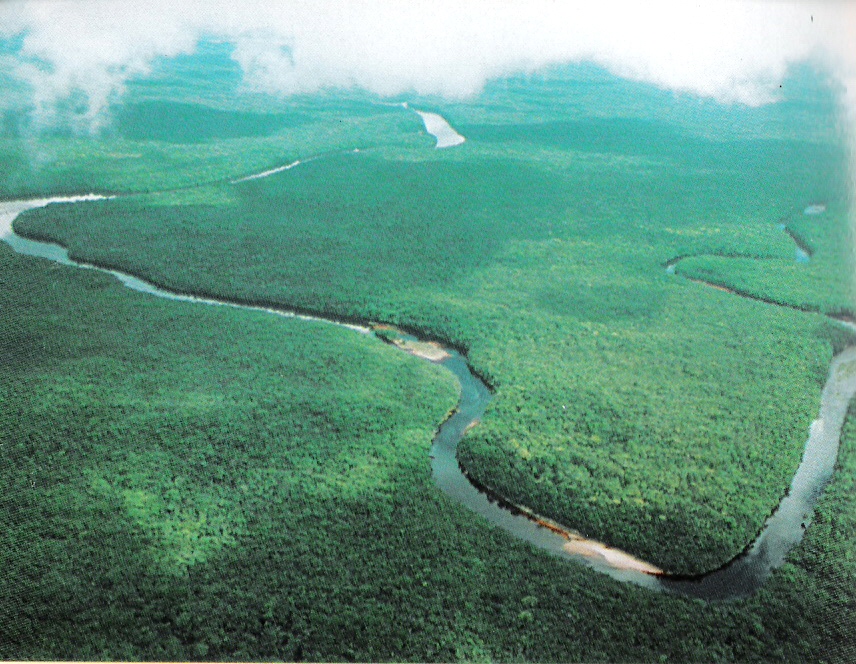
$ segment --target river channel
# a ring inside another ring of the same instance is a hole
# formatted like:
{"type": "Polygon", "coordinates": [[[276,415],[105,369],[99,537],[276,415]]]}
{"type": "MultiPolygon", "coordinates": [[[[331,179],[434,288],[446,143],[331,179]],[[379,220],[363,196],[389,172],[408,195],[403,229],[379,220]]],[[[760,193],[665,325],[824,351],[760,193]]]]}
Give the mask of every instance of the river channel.
{"type": "MultiPolygon", "coordinates": [[[[696,577],[675,577],[627,553],[586,537],[570,528],[534,514],[524,506],[514,505],[468,476],[457,462],[457,447],[467,429],[479,421],[491,397],[490,390],[470,369],[464,357],[455,351],[432,344],[434,351],[426,355],[417,349],[425,341],[394,330],[399,347],[440,365],[452,373],[460,384],[460,401],[454,413],[440,425],[430,451],[433,476],[439,488],[452,498],[498,527],[554,555],[583,563],[620,581],[633,583],[654,590],[691,596],[710,601],[742,598],[753,594],[784,560],[787,554],[801,539],[809,523],[815,505],[832,475],[837,457],[839,440],[848,405],[856,390],[856,346],[848,347],[833,359],[822,395],[819,415],[811,426],[802,461],[788,491],[755,540],[741,554],[718,570],[696,577]]],[[[45,258],[60,264],[110,273],[130,289],[173,300],[266,312],[275,315],[316,320],[338,325],[366,335],[374,334],[371,326],[306,315],[282,308],[264,307],[170,291],[127,273],[71,259],[66,249],[58,244],[27,239],[16,234],[13,228],[14,219],[24,211],[56,203],[71,204],[105,197],[90,195],[0,203],[0,238],[21,254],[45,258]]],[[[389,328],[385,328],[385,337],[390,338],[389,328]]]]}

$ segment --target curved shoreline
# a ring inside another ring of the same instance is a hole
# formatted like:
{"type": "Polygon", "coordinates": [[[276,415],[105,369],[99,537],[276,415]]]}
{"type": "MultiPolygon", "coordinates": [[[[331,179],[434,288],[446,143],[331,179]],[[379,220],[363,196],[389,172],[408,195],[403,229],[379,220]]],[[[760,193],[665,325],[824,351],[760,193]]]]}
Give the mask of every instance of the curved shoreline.
{"type": "MultiPolygon", "coordinates": [[[[442,366],[454,375],[462,388],[458,407],[439,427],[430,451],[433,478],[443,491],[495,525],[555,555],[575,559],[618,580],[653,589],[710,600],[743,598],[755,592],[801,538],[815,504],[832,474],[837,457],[838,441],[849,401],[856,392],[856,346],[849,347],[834,357],[821,401],[821,411],[812,428],[801,463],[788,492],[766,522],[759,536],[739,555],[719,569],[696,577],[676,577],[623,551],[584,536],[512,502],[470,476],[457,462],[457,446],[466,431],[478,422],[490,398],[490,388],[470,370],[463,356],[457,351],[386,326],[373,326],[360,321],[309,314],[296,309],[215,298],[173,291],[120,270],[72,259],[61,244],[25,238],[14,233],[13,222],[21,212],[50,204],[102,200],[111,197],[92,194],[84,196],[59,197],[0,203],[0,238],[21,254],[45,258],[66,265],[109,273],[130,289],[172,300],[244,309],[338,325],[366,335],[380,328],[396,332],[385,340],[410,353],[442,366]],[[793,529],[794,520],[801,525],[793,529]]],[[[666,263],[667,271],[672,271],[683,256],[666,263]]],[[[851,323],[838,321],[855,329],[851,323]]]]}
{"type": "Polygon", "coordinates": [[[462,144],[466,141],[465,137],[458,133],[443,116],[437,113],[425,111],[421,111],[411,107],[405,102],[401,105],[406,109],[408,109],[419,115],[423,122],[426,132],[433,136],[436,141],[435,149],[442,149],[456,146],[462,144]]]}

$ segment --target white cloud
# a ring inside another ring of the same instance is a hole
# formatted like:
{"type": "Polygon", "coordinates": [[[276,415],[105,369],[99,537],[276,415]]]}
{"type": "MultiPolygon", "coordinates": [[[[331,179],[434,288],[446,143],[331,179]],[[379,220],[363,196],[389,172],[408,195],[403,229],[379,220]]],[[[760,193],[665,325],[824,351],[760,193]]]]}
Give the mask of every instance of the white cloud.
{"type": "Polygon", "coordinates": [[[812,56],[834,68],[856,108],[856,50],[848,45],[856,36],[856,11],[851,3],[672,2],[572,3],[543,0],[516,2],[434,0],[430,2],[357,1],[347,2],[200,2],[85,0],[80,2],[39,0],[0,4],[0,36],[25,36],[15,74],[31,83],[37,109],[44,115],[75,93],[84,100],[81,118],[95,127],[108,103],[122,94],[127,79],[145,74],[156,57],[191,52],[204,35],[226,39],[234,44],[233,58],[242,67],[246,84],[255,89],[282,95],[331,87],[360,87],[386,96],[411,92],[459,98],[477,93],[488,79],[568,61],[591,60],[627,77],[726,101],[756,105],[774,101],[789,65],[812,56]]]}

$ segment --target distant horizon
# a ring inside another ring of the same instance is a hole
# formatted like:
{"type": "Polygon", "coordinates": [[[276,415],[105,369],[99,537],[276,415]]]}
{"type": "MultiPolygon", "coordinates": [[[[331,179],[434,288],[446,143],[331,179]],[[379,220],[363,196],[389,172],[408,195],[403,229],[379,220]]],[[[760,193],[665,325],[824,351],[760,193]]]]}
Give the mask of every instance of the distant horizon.
{"type": "Polygon", "coordinates": [[[811,61],[828,70],[841,86],[841,95],[851,114],[856,115],[856,53],[848,46],[856,30],[856,6],[850,3],[723,2],[694,4],[662,2],[636,7],[628,3],[558,5],[552,2],[503,4],[501,10],[491,3],[434,3],[430,12],[411,3],[280,3],[237,8],[226,2],[139,5],[96,0],[72,3],[41,1],[4,3],[0,8],[0,39],[8,42],[0,58],[6,72],[28,87],[35,113],[48,125],[58,106],[73,99],[80,120],[95,132],[103,122],[105,109],[121,99],[129,80],[148,76],[156,59],[194,53],[204,39],[229,43],[247,90],[281,96],[310,93],[328,89],[361,89],[387,98],[409,93],[458,100],[474,97],[492,80],[573,62],[592,62],[621,77],[730,104],[761,105],[781,100],[780,86],[791,66],[811,61]]]}

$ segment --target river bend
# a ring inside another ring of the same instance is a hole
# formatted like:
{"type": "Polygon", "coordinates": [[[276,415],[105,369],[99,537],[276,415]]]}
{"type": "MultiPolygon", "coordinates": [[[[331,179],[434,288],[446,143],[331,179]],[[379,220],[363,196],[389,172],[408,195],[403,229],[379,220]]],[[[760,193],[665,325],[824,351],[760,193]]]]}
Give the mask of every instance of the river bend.
{"type": "MultiPolygon", "coordinates": [[[[433,478],[445,493],[496,526],[556,556],[576,560],[618,580],[661,591],[691,596],[711,601],[745,597],[755,592],[775,568],[781,565],[790,549],[801,540],[815,505],[834,470],[841,431],[849,402],[856,391],[856,346],[849,347],[834,357],[822,396],[819,417],[813,422],[801,464],[785,496],[758,536],[743,553],[718,570],[696,577],[681,578],[669,575],[646,562],[536,514],[524,506],[515,505],[468,476],[456,459],[457,446],[467,429],[479,421],[491,396],[488,387],[471,371],[461,354],[393,329],[396,344],[405,351],[441,365],[455,376],[461,387],[460,401],[454,413],[440,425],[430,451],[433,478]]],[[[128,273],[71,259],[63,245],[24,238],[14,233],[13,222],[22,212],[55,203],[73,203],[107,198],[93,194],[82,196],[0,202],[0,238],[21,254],[45,258],[64,265],[110,273],[130,289],[173,300],[267,312],[273,315],[329,322],[365,334],[373,334],[371,324],[359,325],[281,308],[256,306],[238,302],[169,291],[128,273]]],[[[666,265],[671,273],[680,258],[666,265]]],[[[278,172],[298,164],[294,163],[274,170],[278,172]]]]}

